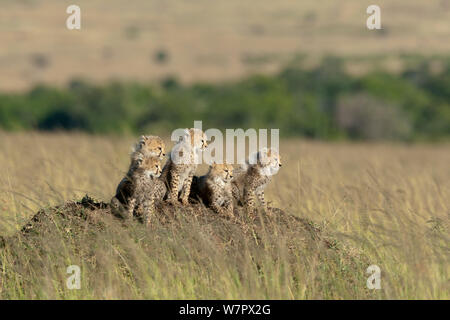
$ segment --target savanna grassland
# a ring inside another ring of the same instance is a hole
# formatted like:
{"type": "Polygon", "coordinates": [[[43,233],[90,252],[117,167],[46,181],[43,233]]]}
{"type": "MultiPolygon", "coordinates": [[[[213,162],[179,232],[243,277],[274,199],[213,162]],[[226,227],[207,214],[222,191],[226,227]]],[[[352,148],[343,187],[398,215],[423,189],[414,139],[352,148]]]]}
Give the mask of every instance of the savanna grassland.
{"type": "Polygon", "coordinates": [[[198,0],[194,1],[162,0],[136,0],[127,5],[121,0],[97,1],[79,0],[75,3],[81,7],[82,22],[81,31],[69,31],[66,27],[66,8],[74,3],[68,0],[2,0],[0,4],[0,91],[23,91],[39,83],[64,85],[76,76],[98,82],[113,79],[147,81],[173,75],[185,82],[216,81],[239,79],[256,71],[268,73],[277,71],[291,61],[305,56],[311,65],[326,55],[332,54],[350,59],[347,66],[353,71],[360,73],[372,69],[402,70],[403,62],[399,57],[403,55],[424,55],[430,57],[448,54],[450,49],[449,36],[450,0],[377,0],[376,4],[381,7],[382,30],[371,31],[366,28],[367,7],[375,2],[368,0],[318,1],[265,0],[251,1],[228,0],[221,1],[198,0]]]}
{"type": "Polygon", "coordinates": [[[285,212],[253,222],[244,219],[237,223],[186,209],[170,220],[156,222],[150,231],[137,222],[125,223],[113,217],[100,205],[88,219],[81,218],[89,212],[83,204],[69,201],[80,201],[86,193],[100,201],[108,202],[128,165],[128,153],[134,138],[107,137],[60,133],[1,133],[0,138],[0,218],[0,234],[7,240],[0,250],[0,298],[41,298],[128,299],[132,298],[169,299],[187,298],[200,299],[383,299],[449,299],[449,249],[450,149],[448,144],[332,143],[297,140],[283,140],[280,147],[284,165],[269,187],[266,198],[285,212]],[[66,289],[66,267],[78,264],[81,268],[81,290],[66,289]],[[373,263],[381,268],[381,290],[368,290],[366,268],[373,263]],[[46,209],[31,233],[18,232],[40,208],[46,209]],[[58,209],[50,208],[65,204],[58,209]]]}

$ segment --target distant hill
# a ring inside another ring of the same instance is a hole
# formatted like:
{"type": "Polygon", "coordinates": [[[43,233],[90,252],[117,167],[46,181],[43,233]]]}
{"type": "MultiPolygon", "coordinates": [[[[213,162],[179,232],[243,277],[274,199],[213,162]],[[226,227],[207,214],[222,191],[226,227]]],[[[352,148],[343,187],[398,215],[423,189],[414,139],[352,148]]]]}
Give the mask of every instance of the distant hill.
{"type": "Polygon", "coordinates": [[[382,30],[369,31],[366,27],[366,9],[373,1],[350,0],[342,1],[304,1],[278,0],[239,1],[235,0],[219,1],[135,0],[127,3],[121,0],[98,1],[76,0],[82,11],[82,30],[69,32],[65,25],[67,7],[72,1],[48,0],[2,0],[0,14],[0,91],[23,90],[42,82],[53,85],[63,85],[75,77],[87,78],[95,82],[113,79],[146,81],[172,75],[185,82],[210,81],[233,79],[255,72],[274,72],[291,60],[305,55],[309,64],[327,53],[348,58],[349,68],[355,72],[363,72],[370,66],[382,66],[395,70],[401,68],[396,57],[401,54],[441,55],[450,52],[450,9],[450,0],[378,0],[377,4],[381,7],[382,30]],[[382,62],[374,62],[373,57],[383,57],[382,62]]]}

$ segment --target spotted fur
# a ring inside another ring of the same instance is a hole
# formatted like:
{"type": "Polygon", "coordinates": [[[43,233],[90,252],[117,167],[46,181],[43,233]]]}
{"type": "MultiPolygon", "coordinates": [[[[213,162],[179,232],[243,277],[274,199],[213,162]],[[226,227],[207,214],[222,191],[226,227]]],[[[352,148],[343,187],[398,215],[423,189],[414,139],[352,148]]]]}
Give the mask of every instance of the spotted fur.
{"type": "Polygon", "coordinates": [[[256,201],[259,200],[261,206],[267,211],[267,205],[264,192],[265,188],[270,181],[272,176],[276,174],[281,166],[281,159],[277,150],[264,148],[259,151],[250,157],[246,164],[241,169],[238,175],[236,175],[232,182],[232,188],[233,198],[241,205],[245,206],[248,212],[252,214],[256,211],[256,201]]]}
{"type": "Polygon", "coordinates": [[[195,177],[192,186],[193,192],[191,192],[191,196],[200,198],[205,205],[208,206],[217,213],[228,216],[233,216],[233,204],[232,187],[231,183],[233,176],[233,167],[228,164],[212,164],[209,171],[206,175],[199,177],[195,177]]]}
{"type": "Polygon", "coordinates": [[[130,165],[130,169],[136,161],[143,160],[146,158],[157,158],[162,159],[165,155],[165,143],[160,137],[151,135],[147,136],[146,135],[142,135],[137,143],[133,147],[130,158],[131,158],[130,165]]]}
{"type": "Polygon", "coordinates": [[[197,167],[199,152],[207,147],[207,137],[200,129],[192,128],[190,129],[185,129],[185,135],[181,137],[180,141],[175,145],[165,166],[164,166],[161,178],[165,181],[168,188],[168,201],[173,202],[177,202],[179,198],[184,205],[187,205],[190,193],[190,190],[194,174],[197,167]]]}
{"type": "Polygon", "coordinates": [[[127,218],[132,218],[134,214],[142,217],[145,224],[149,225],[151,221],[151,217],[154,213],[155,200],[163,198],[166,192],[166,187],[163,181],[158,178],[161,173],[161,159],[149,157],[142,160],[137,160],[127,176],[119,184],[116,191],[116,195],[112,198],[111,203],[112,208],[121,215],[127,218]]]}

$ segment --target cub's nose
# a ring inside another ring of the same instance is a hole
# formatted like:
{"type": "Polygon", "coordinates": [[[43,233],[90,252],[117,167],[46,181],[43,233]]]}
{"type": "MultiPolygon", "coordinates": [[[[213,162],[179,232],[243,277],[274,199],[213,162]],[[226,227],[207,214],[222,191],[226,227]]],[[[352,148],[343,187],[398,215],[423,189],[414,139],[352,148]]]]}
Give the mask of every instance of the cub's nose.
{"type": "Polygon", "coordinates": [[[283,166],[281,165],[283,164],[279,164],[279,167],[283,166]]]}
{"type": "Polygon", "coordinates": [[[163,153],[162,152],[162,156],[165,156],[167,154],[163,153]]]}

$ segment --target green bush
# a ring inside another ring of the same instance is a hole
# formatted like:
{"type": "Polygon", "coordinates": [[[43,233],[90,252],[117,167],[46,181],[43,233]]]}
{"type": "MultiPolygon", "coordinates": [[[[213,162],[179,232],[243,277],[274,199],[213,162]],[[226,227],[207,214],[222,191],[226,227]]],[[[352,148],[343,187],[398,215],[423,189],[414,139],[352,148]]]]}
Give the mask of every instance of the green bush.
{"type": "Polygon", "coordinates": [[[103,85],[96,85],[80,80],[73,80],[66,89],[58,89],[40,85],[23,94],[0,94],[0,128],[7,130],[54,130],[58,129],[86,131],[92,133],[169,133],[175,128],[192,126],[194,120],[203,120],[204,128],[278,128],[283,136],[302,136],[319,139],[376,139],[429,140],[444,139],[450,137],[450,64],[449,59],[440,72],[432,72],[427,61],[408,68],[401,75],[377,71],[360,76],[352,76],[346,72],[340,59],[329,57],[313,70],[307,70],[297,67],[288,67],[276,75],[269,76],[257,75],[235,82],[212,84],[202,83],[186,86],[179,83],[176,78],[170,77],[156,84],[111,82],[103,85]]]}

